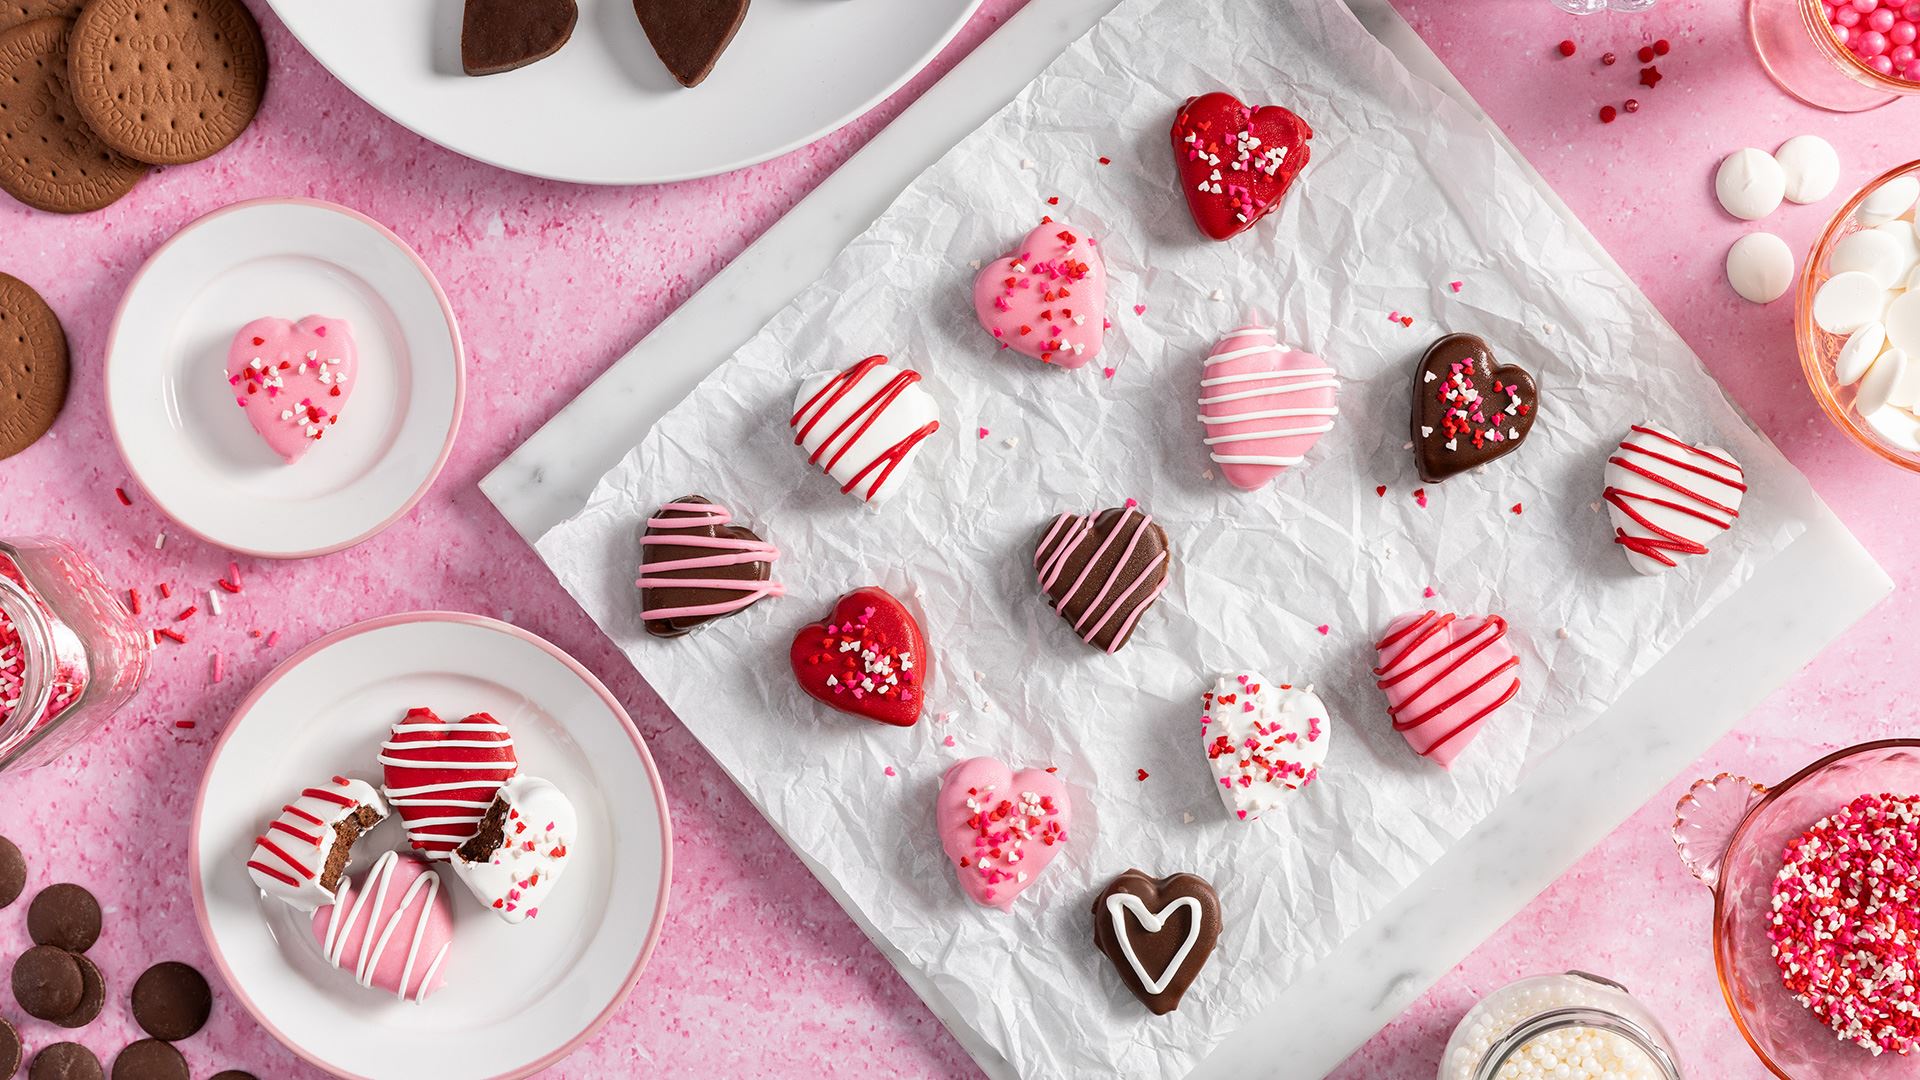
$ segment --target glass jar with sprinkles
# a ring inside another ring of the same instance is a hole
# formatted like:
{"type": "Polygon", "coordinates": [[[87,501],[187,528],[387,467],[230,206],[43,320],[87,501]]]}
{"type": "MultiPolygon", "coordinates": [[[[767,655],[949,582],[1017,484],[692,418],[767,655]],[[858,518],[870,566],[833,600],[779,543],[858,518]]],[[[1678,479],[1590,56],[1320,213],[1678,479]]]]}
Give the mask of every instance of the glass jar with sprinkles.
{"type": "Polygon", "coordinates": [[[1492,993],[1475,1005],[1456,1027],[1441,1061],[1438,1080],[1681,1080],[1669,1038],[1654,1016],[1616,982],[1579,972],[1525,978],[1492,993]]]}
{"type": "Polygon", "coordinates": [[[133,696],[147,675],[152,642],[84,554],[62,540],[31,538],[0,541],[0,773],[46,764],[86,737],[133,696]]]}

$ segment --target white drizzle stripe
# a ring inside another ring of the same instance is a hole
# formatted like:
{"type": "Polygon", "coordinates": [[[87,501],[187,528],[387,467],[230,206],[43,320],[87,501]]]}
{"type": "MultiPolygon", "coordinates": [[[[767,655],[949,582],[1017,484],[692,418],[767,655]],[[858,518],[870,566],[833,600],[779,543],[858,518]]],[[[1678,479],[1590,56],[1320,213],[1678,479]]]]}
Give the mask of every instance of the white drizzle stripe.
{"type": "Polygon", "coordinates": [[[1337,416],[1338,410],[1334,407],[1319,408],[1276,409],[1260,410],[1214,416],[1201,415],[1197,418],[1205,425],[1232,423],[1260,419],[1267,419],[1309,416],[1337,416]]]}
{"type": "Polygon", "coordinates": [[[1144,902],[1132,893],[1121,892],[1108,896],[1107,905],[1117,940],[1133,971],[1149,994],[1157,995],[1163,992],[1180,970],[1198,940],[1203,920],[1203,914],[1199,900],[1191,896],[1179,897],[1156,914],[1149,911],[1144,902]],[[1130,911],[1149,935],[1159,933],[1173,913],[1181,907],[1190,907],[1192,911],[1191,925],[1187,936],[1166,969],[1157,977],[1148,974],[1132,945],[1125,917],[1130,911]]]}
{"type": "MultiPolygon", "coordinates": [[[[403,768],[472,770],[499,769],[513,763],[495,760],[487,761],[445,761],[421,758],[394,758],[382,753],[377,759],[379,763],[403,768]]],[[[463,787],[478,786],[479,782],[459,785],[463,787]]],[[[396,791],[404,789],[388,789],[396,791]]]]}
{"type": "Polygon", "coordinates": [[[1337,388],[1338,384],[1336,380],[1329,379],[1276,389],[1264,388],[1257,388],[1201,398],[1198,403],[1202,406],[1229,402],[1278,393],[1288,393],[1313,389],[1337,388]]]}
{"type": "Polygon", "coordinates": [[[1204,440],[1204,444],[1209,446],[1287,436],[1324,433],[1332,429],[1333,424],[1329,422],[1324,424],[1270,429],[1209,437],[1204,440]]]}
{"type": "Polygon", "coordinates": [[[1205,366],[1209,366],[1248,356],[1266,353],[1278,353],[1289,351],[1287,347],[1277,343],[1224,352],[1216,352],[1210,355],[1205,362],[1205,366]]]}
{"type": "MultiPolygon", "coordinates": [[[[396,995],[404,1000],[440,887],[438,873],[425,867],[390,911],[385,906],[399,855],[388,851],[373,865],[356,898],[350,883],[343,883],[340,899],[328,916],[323,953],[331,966],[343,969],[344,950],[364,910],[368,912],[367,925],[354,966],[355,980],[363,987],[371,987],[373,977],[395,931],[424,888],[425,892],[396,995]],[[372,923],[385,911],[387,921],[376,931],[372,923]]],[[[424,1000],[450,944],[444,942],[413,997],[416,1003],[424,1000]]]]}
{"type": "MultiPolygon", "coordinates": [[[[1330,367],[1278,369],[1264,371],[1248,372],[1203,378],[1200,385],[1204,388],[1214,386],[1265,380],[1283,380],[1303,378],[1332,376],[1337,373],[1330,367]]],[[[1305,387],[1289,387],[1272,391],[1277,393],[1290,392],[1305,387]]]]}
{"type": "Polygon", "coordinates": [[[435,740],[430,743],[419,739],[395,739],[384,742],[381,748],[392,751],[413,750],[425,750],[447,748],[474,749],[493,749],[513,745],[511,738],[499,740],[435,740]]]}

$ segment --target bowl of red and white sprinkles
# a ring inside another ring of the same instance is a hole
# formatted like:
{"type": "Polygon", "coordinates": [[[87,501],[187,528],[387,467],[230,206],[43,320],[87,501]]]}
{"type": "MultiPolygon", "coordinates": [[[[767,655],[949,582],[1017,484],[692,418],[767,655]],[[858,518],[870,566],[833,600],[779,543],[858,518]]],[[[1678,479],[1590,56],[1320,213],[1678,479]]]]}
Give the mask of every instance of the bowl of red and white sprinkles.
{"type": "Polygon", "coordinates": [[[1796,1080],[1847,1080],[1920,1076],[1920,740],[1890,740],[1864,744],[1827,756],[1771,788],[1729,774],[1698,782],[1681,801],[1673,836],[1689,869],[1714,891],[1713,947],[1716,967],[1729,1010],[1754,1051],[1775,1075],[1796,1080]]]}

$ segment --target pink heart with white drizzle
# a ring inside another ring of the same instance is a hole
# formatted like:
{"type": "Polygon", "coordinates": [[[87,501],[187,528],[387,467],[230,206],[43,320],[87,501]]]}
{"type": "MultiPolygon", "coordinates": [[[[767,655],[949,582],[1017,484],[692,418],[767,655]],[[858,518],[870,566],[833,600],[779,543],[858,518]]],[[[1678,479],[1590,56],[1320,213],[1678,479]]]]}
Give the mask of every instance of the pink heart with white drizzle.
{"type": "Polygon", "coordinates": [[[310,315],[295,323],[276,317],[256,319],[239,330],[230,348],[225,374],[237,402],[271,450],[290,465],[301,459],[336,423],[357,381],[357,350],[350,325],[343,320],[310,315]]]}
{"type": "Polygon", "coordinates": [[[1337,382],[1334,370],[1318,357],[1280,343],[1272,328],[1249,324],[1229,333],[1206,359],[1202,371],[1199,418],[1205,429],[1205,444],[1227,480],[1240,490],[1257,490],[1288,467],[1300,463],[1319,439],[1335,425],[1337,382]]]}
{"type": "Polygon", "coordinates": [[[963,892],[977,904],[1009,911],[1015,899],[1031,886],[1066,845],[1072,809],[1064,783],[1048,770],[1028,768],[1015,772],[994,757],[977,757],[954,764],[944,776],[936,809],[936,825],[943,849],[954,866],[963,892]]]}
{"type": "Polygon", "coordinates": [[[985,265],[975,280],[973,296],[977,317],[1000,346],[1059,367],[1073,369],[1086,365],[1101,353],[1106,327],[1107,275],[1094,238],[1063,222],[1045,221],[1026,236],[1014,253],[985,265]]]}

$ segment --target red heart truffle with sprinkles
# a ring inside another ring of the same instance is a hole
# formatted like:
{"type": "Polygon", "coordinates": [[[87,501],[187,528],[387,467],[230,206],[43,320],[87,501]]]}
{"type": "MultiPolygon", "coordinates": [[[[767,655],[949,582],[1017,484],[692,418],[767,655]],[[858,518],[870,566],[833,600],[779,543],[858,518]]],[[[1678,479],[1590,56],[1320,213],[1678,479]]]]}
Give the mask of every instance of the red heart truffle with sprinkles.
{"type": "Polygon", "coordinates": [[[501,722],[484,712],[474,713],[457,722],[444,721],[427,708],[413,708],[393,728],[377,759],[384,769],[383,790],[389,804],[401,815],[413,849],[429,859],[443,860],[475,834],[501,787],[518,772],[512,736],[501,722]]]}
{"type": "Polygon", "coordinates": [[[1516,451],[1529,433],[1537,414],[1538,394],[1532,375],[1516,365],[1495,366],[1491,347],[1481,338],[1467,334],[1451,334],[1433,343],[1414,372],[1411,433],[1419,475],[1426,483],[1437,483],[1516,451]]]}
{"type": "Polygon", "coordinates": [[[1448,768],[1488,719],[1519,694],[1518,660],[1507,637],[1507,623],[1501,616],[1460,616],[1429,611],[1400,615],[1375,645],[1380,662],[1372,671],[1387,699],[1394,729],[1403,735],[1414,752],[1448,768]]]}
{"type": "Polygon", "coordinates": [[[892,726],[911,727],[919,720],[924,704],[924,687],[931,669],[923,632],[914,616],[895,597],[879,587],[864,587],[842,596],[829,619],[804,626],[795,636],[789,655],[796,679],[807,694],[835,709],[892,726]]]}
{"type": "Polygon", "coordinates": [[[1287,108],[1272,105],[1252,108],[1225,92],[1213,92],[1187,100],[1177,115],[1171,131],[1172,148],[1183,189],[1196,224],[1210,238],[1224,241],[1248,229],[1278,207],[1284,195],[1309,161],[1312,128],[1287,108]]]}
{"type": "Polygon", "coordinates": [[[1107,273],[1094,237],[1070,225],[1048,219],[1028,234],[1015,251],[982,267],[974,282],[973,301],[978,320],[1000,346],[1057,367],[1072,369],[1083,367],[1101,354],[1106,329],[1107,273]]]}

